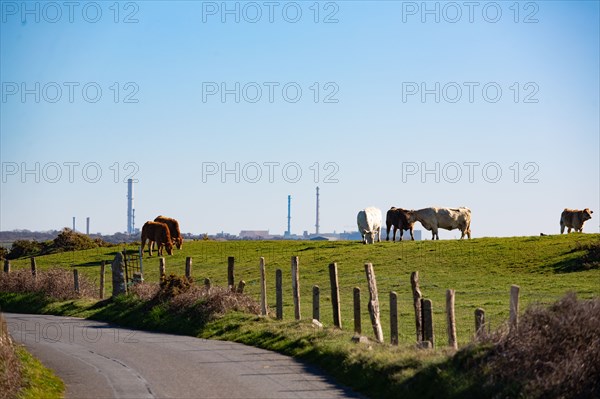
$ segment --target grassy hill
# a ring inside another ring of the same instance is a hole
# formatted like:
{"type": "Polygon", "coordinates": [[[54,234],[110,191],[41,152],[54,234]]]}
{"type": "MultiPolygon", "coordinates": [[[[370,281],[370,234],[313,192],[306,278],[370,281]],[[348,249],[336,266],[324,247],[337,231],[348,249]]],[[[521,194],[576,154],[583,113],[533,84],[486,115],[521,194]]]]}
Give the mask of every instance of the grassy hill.
{"type": "MultiPolygon", "coordinates": [[[[363,334],[372,336],[366,304],[368,296],[364,265],[367,261],[373,264],[377,278],[385,340],[389,342],[389,291],[397,291],[399,304],[400,344],[414,343],[415,332],[409,276],[412,271],[419,271],[422,295],[433,300],[436,345],[443,346],[447,341],[445,334],[445,291],[450,288],[456,290],[456,313],[459,345],[469,343],[474,331],[474,312],[477,307],[485,308],[488,325],[493,329],[508,319],[510,285],[515,284],[521,286],[521,309],[532,303],[550,304],[569,291],[574,291],[582,299],[600,296],[600,260],[597,251],[589,251],[588,246],[600,242],[600,234],[571,234],[559,236],[496,238],[465,240],[383,242],[375,245],[363,245],[357,242],[265,241],[233,241],[225,242],[203,241],[185,242],[182,250],[174,250],[174,256],[166,256],[167,273],[184,274],[186,256],[193,257],[193,277],[200,283],[207,277],[216,285],[227,285],[227,256],[235,256],[235,281],[245,280],[247,293],[259,299],[259,258],[264,256],[267,267],[268,302],[274,313],[275,295],[275,269],[282,269],[284,285],[284,320],[293,320],[293,307],[291,295],[291,256],[299,256],[302,318],[311,318],[312,285],[321,287],[321,318],[326,327],[333,324],[330,297],[328,264],[334,261],[338,264],[343,330],[353,331],[352,291],[355,286],[362,289],[363,334]]],[[[73,268],[99,282],[100,261],[111,262],[117,250],[127,249],[133,251],[137,248],[131,245],[125,247],[100,248],[42,256],[36,259],[39,269],[58,267],[73,268]]],[[[158,281],[158,257],[149,258],[146,251],[143,261],[145,281],[158,281]]],[[[11,260],[13,270],[31,267],[29,259],[11,260]]],[[[110,269],[107,267],[106,294],[111,292],[110,269]]]]}

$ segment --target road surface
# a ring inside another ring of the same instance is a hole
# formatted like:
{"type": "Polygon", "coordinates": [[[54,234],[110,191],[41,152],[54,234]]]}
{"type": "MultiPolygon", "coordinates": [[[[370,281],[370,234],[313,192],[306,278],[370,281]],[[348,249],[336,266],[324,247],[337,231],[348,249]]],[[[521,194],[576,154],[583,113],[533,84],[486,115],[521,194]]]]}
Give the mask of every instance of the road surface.
{"type": "Polygon", "coordinates": [[[291,358],[272,352],[236,343],[126,329],[105,323],[75,318],[4,313],[8,329],[15,341],[24,344],[30,352],[55,372],[66,383],[66,398],[323,398],[358,398],[357,394],[336,384],[313,368],[291,358]]]}

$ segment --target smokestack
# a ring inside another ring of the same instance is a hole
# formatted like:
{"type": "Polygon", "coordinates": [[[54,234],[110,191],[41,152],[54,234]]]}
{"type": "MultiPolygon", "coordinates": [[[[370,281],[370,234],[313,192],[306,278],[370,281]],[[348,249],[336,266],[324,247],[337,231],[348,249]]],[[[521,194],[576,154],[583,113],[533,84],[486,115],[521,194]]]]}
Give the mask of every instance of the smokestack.
{"type": "Polygon", "coordinates": [[[128,199],[127,206],[127,234],[134,234],[134,220],[133,197],[133,179],[128,179],[128,190],[127,201],[128,199]]]}
{"type": "Polygon", "coordinates": [[[90,233],[90,217],[87,217],[86,220],[86,234],[89,235],[90,233]]]}
{"type": "Polygon", "coordinates": [[[319,188],[317,185],[316,190],[316,223],[315,228],[316,226],[316,233],[314,234],[319,234],[319,192],[319,188]]]}
{"type": "Polygon", "coordinates": [[[291,235],[291,227],[290,229],[291,221],[291,195],[288,195],[288,207],[287,226],[287,230],[286,235],[289,236],[291,235]]]}
{"type": "Polygon", "coordinates": [[[76,217],[73,217],[72,220],[72,226],[73,224],[72,229],[74,231],[76,231],[76,217]]]}

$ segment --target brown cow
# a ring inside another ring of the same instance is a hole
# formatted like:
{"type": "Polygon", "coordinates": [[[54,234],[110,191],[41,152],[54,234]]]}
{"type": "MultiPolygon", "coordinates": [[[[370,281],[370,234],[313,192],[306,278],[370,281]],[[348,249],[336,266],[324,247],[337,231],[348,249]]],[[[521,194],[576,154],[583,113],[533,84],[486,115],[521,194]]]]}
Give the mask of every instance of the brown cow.
{"type": "Polygon", "coordinates": [[[591,214],[594,212],[587,208],[583,210],[576,210],[565,208],[561,214],[560,225],[561,229],[560,231],[562,235],[566,226],[567,228],[567,233],[570,233],[572,228],[577,232],[582,232],[584,222],[592,218],[591,214]]]}
{"type": "Polygon", "coordinates": [[[172,239],[178,250],[182,248],[183,240],[180,230],[178,221],[175,219],[160,215],[155,218],[153,222],[158,222],[167,224],[172,239]]]}
{"type": "Polygon", "coordinates": [[[386,241],[389,241],[389,237],[390,229],[393,225],[393,240],[395,243],[396,234],[397,230],[400,230],[400,236],[399,240],[402,241],[403,237],[403,230],[410,230],[411,240],[414,240],[413,230],[414,226],[414,222],[410,224],[408,220],[409,216],[408,213],[405,209],[392,207],[387,211],[386,220],[386,241]]]}
{"type": "Polygon", "coordinates": [[[142,254],[147,239],[149,242],[148,246],[149,250],[149,256],[152,256],[152,246],[155,241],[158,245],[158,255],[162,257],[162,249],[165,245],[168,254],[172,255],[173,244],[170,235],[168,226],[164,223],[148,221],[143,225],[141,234],[142,248],[142,254]]]}

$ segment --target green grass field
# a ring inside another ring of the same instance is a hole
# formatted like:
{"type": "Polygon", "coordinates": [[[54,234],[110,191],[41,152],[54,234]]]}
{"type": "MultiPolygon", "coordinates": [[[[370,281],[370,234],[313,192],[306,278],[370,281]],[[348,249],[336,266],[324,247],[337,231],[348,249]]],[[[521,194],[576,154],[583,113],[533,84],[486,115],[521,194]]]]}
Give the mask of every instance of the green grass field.
{"type": "MultiPolygon", "coordinates": [[[[389,341],[389,291],[398,293],[399,306],[400,344],[408,344],[415,341],[414,315],[412,307],[412,294],[409,280],[411,272],[419,271],[422,294],[433,301],[436,346],[446,345],[445,298],[446,289],[456,289],[456,314],[459,345],[470,342],[474,329],[474,312],[477,307],[485,308],[487,323],[493,330],[508,319],[510,285],[515,284],[521,287],[521,311],[530,303],[551,303],[569,291],[575,291],[580,298],[600,297],[600,270],[598,266],[586,271],[580,259],[587,252],[580,246],[600,242],[600,234],[572,234],[559,236],[501,238],[484,238],[460,241],[456,240],[401,242],[385,242],[374,245],[363,245],[357,242],[267,241],[233,241],[225,242],[203,241],[185,242],[182,250],[174,250],[174,256],[166,256],[167,273],[184,274],[186,257],[193,257],[193,277],[201,284],[206,276],[216,285],[227,285],[227,256],[235,256],[235,281],[245,280],[247,293],[259,299],[259,258],[264,256],[267,267],[268,302],[273,313],[275,302],[275,269],[282,269],[284,285],[284,320],[293,320],[293,308],[291,290],[291,256],[299,256],[302,318],[312,318],[312,287],[317,284],[321,289],[321,320],[326,327],[333,324],[330,300],[330,288],[328,266],[332,261],[338,264],[343,330],[353,331],[352,291],[355,286],[361,288],[363,335],[373,336],[367,309],[368,293],[364,263],[369,262],[374,265],[378,286],[385,340],[389,341]]],[[[36,259],[39,269],[55,267],[74,268],[99,283],[100,261],[112,262],[116,251],[125,247],[112,247],[43,256],[36,259]]],[[[143,261],[145,281],[156,282],[159,276],[157,255],[149,258],[146,251],[143,261]]],[[[29,258],[10,261],[13,270],[30,267],[29,258]]],[[[111,288],[110,267],[106,269],[106,294],[110,296],[111,288]]]]}

